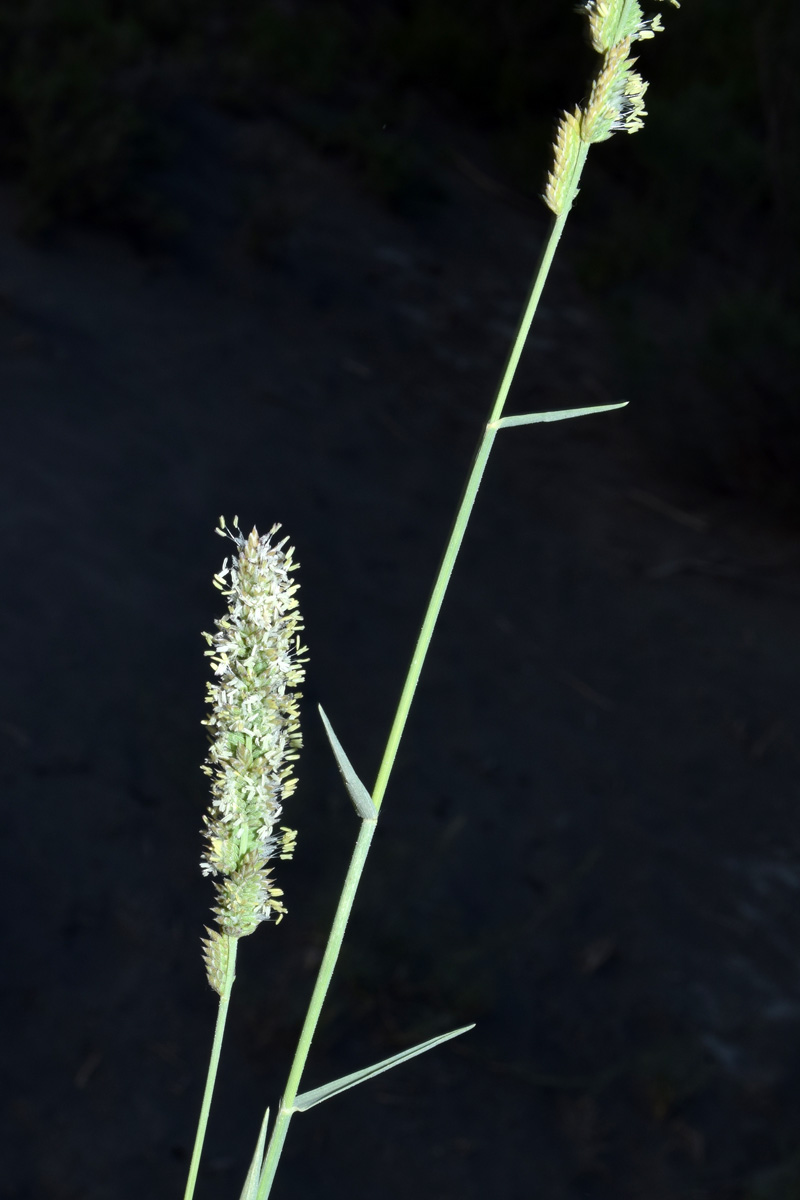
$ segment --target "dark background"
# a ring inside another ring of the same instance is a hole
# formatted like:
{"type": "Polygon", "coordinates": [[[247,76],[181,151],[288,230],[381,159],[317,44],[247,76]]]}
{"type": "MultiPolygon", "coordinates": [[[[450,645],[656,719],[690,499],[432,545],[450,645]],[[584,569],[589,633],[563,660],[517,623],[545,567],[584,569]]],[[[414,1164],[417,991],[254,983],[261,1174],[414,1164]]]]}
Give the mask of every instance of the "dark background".
{"type": "MultiPolygon", "coordinates": [[[[299,790],[286,819],[300,831],[297,858],[279,869],[290,916],[244,940],[199,1197],[238,1197],[264,1106],[277,1102],[357,827],[315,714],[322,702],[362,778],[372,783],[444,537],[548,227],[540,192],[556,113],[579,98],[594,64],[579,19],[562,0],[316,4],[48,2],[0,5],[0,344],[3,620],[0,732],[6,898],[0,1197],[96,1200],[181,1196],[216,1010],[198,952],[212,889],[199,875],[205,662],[200,634],[220,611],[211,580],[225,550],[212,532],[220,512],[263,530],[280,519],[297,549],[310,653],[299,790]]],[[[640,51],[651,113],[643,133],[596,147],[510,403],[512,413],[630,399],[624,412],[499,435],[405,738],[306,1081],[311,1087],[459,1024],[478,1023],[465,1038],[293,1121],[274,1196],[791,1200],[800,1194],[800,824],[797,819],[798,725],[798,144],[797,16],[790,4],[689,0],[640,51]]]]}

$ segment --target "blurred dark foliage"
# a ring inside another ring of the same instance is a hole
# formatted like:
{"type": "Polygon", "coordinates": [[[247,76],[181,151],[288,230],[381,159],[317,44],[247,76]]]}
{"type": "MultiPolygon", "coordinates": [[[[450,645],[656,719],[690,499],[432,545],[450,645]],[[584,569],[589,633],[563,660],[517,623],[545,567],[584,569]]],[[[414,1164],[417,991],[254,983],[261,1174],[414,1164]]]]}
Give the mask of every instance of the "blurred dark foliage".
{"type": "MultiPolygon", "coordinates": [[[[436,168],[446,151],[438,135],[446,122],[479,134],[496,172],[529,198],[540,190],[555,115],[582,95],[594,60],[569,0],[235,0],[26,0],[0,9],[0,171],[20,188],[24,233],[35,234],[68,217],[116,227],[143,244],[168,237],[181,220],[159,193],[158,174],[172,153],[163,115],[179,97],[201,99],[247,119],[277,113],[296,124],[321,150],[340,156],[381,200],[403,212],[440,195],[436,168]]],[[[651,114],[642,135],[616,138],[593,154],[571,237],[573,262],[609,323],[629,395],[638,399],[630,414],[643,436],[678,466],[731,493],[758,498],[793,520],[800,514],[800,413],[796,385],[800,360],[800,136],[796,119],[800,78],[790,48],[798,44],[800,13],[791,0],[687,0],[679,13],[665,5],[668,32],[642,47],[643,72],[651,82],[651,114]]]]}

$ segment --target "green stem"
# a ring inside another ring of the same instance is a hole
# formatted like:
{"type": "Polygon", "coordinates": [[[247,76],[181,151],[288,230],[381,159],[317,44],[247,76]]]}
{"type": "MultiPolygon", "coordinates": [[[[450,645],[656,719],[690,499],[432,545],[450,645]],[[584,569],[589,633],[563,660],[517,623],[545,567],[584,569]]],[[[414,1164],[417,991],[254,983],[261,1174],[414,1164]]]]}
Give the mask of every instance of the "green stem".
{"type": "Polygon", "coordinates": [[[355,896],[376,827],[376,820],[363,820],[361,826],[313,992],[300,1035],[284,1093],[268,1147],[257,1194],[257,1200],[265,1200],[269,1193],[286,1136],[301,1078],[308,1056],[321,1011],[339,954],[355,896]]]}
{"type": "Polygon", "coordinates": [[[502,414],[541,295],[568,215],[568,210],[554,219],[549,236],[542,253],[527,304],[508,358],[496,397],[474,459],[452,530],[431,595],[382,760],[373,795],[374,804],[379,809],[383,799],[420,676],[451,575],[476,498],[496,433],[491,426],[502,414]]]}
{"type": "Polygon", "coordinates": [[[218,1068],[231,992],[235,976],[235,967],[237,947],[237,939],[229,937],[226,973],[223,991],[219,999],[218,1011],[207,1076],[186,1188],[183,1200],[192,1200],[194,1193],[218,1068]]]}
{"type": "MultiPolygon", "coordinates": [[[[414,695],[451,574],[458,554],[497,431],[492,425],[501,416],[569,211],[554,219],[547,242],[543,250],[527,304],[501,380],[497,395],[479,444],[431,596],[387,743],[373,794],[374,805],[379,809],[383,799],[414,695]]],[[[339,954],[348,920],[376,826],[376,821],[363,821],[295,1054],[286,1088],[269,1143],[256,1200],[264,1200],[268,1197],[288,1130],[294,1103],[319,1017],[339,954]]]]}

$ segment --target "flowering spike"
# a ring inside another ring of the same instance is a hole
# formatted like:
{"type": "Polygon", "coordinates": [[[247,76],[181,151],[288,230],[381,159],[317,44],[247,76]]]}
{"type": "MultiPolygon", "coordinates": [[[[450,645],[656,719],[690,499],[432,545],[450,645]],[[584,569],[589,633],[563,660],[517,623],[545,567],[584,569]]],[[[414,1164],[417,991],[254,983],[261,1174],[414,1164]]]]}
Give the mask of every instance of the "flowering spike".
{"type": "Polygon", "coordinates": [[[571,207],[577,193],[577,179],[581,155],[581,110],[577,107],[571,112],[564,112],[558,126],[554,150],[554,164],[548,176],[543,199],[554,214],[560,215],[571,207]]]}
{"type": "MultiPolygon", "coordinates": [[[[653,37],[656,33],[664,30],[660,15],[645,19],[639,0],[585,0],[580,9],[587,14],[591,42],[597,53],[604,54],[624,40],[645,40],[653,37]]],[[[679,0],[668,0],[676,7],[680,7],[679,0]]]]}
{"type": "Polygon", "coordinates": [[[207,927],[208,938],[203,940],[203,955],[209,984],[222,997],[227,973],[230,949],[230,939],[216,931],[207,927]]]}
{"type": "Polygon", "coordinates": [[[301,746],[297,688],[305,677],[305,648],[300,641],[302,623],[291,575],[297,566],[286,538],[273,545],[277,524],[262,538],[255,528],[245,539],[235,518],[230,528],[221,517],[217,532],[233,541],[237,551],[213,579],[228,601],[228,615],[217,619],[215,634],[204,633],[215,681],[208,684],[210,750],[203,768],[211,781],[211,806],[205,820],[206,849],[201,863],[202,873],[217,876],[215,915],[220,932],[212,931],[203,946],[209,982],[218,992],[225,975],[222,948],[229,939],[245,936],[274,914],[280,920],[286,911],[271,877],[271,859],[291,857],[296,834],[285,827],[276,828],[284,801],[297,787],[292,768],[301,746]]]}
{"type": "Polygon", "coordinates": [[[626,39],[606,54],[603,66],[593,83],[588,102],[584,110],[581,122],[581,138],[590,143],[607,140],[615,131],[635,132],[643,126],[643,119],[646,114],[643,98],[648,85],[634,69],[636,60],[629,57],[630,40],[626,39]]]}
{"type": "MultiPolygon", "coordinates": [[[[607,140],[616,130],[632,133],[642,128],[646,114],[643,100],[648,85],[634,69],[636,59],[629,57],[633,42],[650,39],[664,29],[660,14],[646,19],[639,0],[583,0],[578,9],[587,15],[591,44],[602,57],[602,64],[593,82],[589,98],[585,106],[564,114],[558,126],[554,148],[554,165],[549,174],[542,198],[557,217],[568,212],[578,193],[578,183],[588,145],[607,140]]],[[[674,7],[680,7],[679,0],[668,0],[674,7]]]]}

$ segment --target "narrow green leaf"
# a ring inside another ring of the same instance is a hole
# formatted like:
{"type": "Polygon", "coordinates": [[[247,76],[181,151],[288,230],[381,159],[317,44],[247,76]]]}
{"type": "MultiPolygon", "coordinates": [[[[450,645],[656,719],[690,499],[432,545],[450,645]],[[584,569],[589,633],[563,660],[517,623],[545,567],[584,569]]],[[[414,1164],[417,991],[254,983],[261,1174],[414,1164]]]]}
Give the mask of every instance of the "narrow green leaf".
{"type": "Polygon", "coordinates": [[[434,1038],[395,1055],[372,1066],[343,1077],[297,1096],[293,1105],[293,1111],[306,1111],[317,1104],[372,1078],[474,1028],[474,1023],[434,1038]]]}
{"type": "Polygon", "coordinates": [[[269,1121],[269,1110],[267,1108],[262,1124],[254,1155],[249,1169],[241,1195],[240,1200],[256,1200],[260,1176],[262,1169],[267,1130],[269,1121]]]}
{"type": "Polygon", "coordinates": [[[555,411],[503,417],[489,424],[488,429],[500,429],[536,423],[553,422],[591,414],[610,411],[624,407],[629,403],[625,401],[615,404],[555,411]]]}
{"type": "Polygon", "coordinates": [[[318,706],[323,723],[340,771],[357,813],[363,820],[375,820],[378,814],[369,792],[364,784],[360,781],[335,734],[322,707],[318,706]]]}

